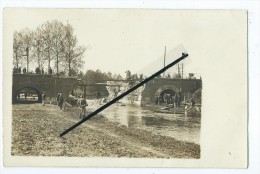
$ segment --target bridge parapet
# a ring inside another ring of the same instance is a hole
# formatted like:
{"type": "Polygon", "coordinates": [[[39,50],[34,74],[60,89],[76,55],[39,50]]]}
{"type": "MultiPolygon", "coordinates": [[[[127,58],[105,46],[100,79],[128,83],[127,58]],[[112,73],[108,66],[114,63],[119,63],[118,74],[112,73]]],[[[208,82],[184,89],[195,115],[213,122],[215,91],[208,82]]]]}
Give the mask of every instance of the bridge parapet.
{"type": "Polygon", "coordinates": [[[76,78],[65,77],[61,77],[47,74],[13,74],[13,103],[16,99],[16,97],[20,90],[24,88],[29,88],[34,90],[38,95],[40,102],[41,100],[41,96],[42,92],[45,92],[47,97],[56,97],[58,92],[59,92],[63,93],[65,98],[67,98],[70,91],[73,90],[74,85],[76,84],[77,80],[76,78]]]}

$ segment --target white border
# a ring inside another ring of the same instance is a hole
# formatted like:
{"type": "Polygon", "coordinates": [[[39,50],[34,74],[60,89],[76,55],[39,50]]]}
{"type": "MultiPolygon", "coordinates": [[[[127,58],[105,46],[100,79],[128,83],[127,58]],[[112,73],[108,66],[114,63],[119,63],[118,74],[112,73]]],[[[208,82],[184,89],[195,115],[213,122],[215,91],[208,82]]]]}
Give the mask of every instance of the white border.
{"type": "MultiPolygon", "coordinates": [[[[145,0],[141,1],[131,0],[111,0],[79,1],[64,0],[62,1],[0,1],[1,21],[1,30],[2,28],[2,13],[4,7],[26,7],[53,8],[57,7],[62,8],[137,8],[160,9],[244,9],[248,10],[248,16],[249,22],[248,29],[249,33],[248,42],[249,61],[248,59],[249,85],[249,161],[249,165],[248,169],[196,169],[164,168],[166,169],[158,168],[131,168],[133,169],[125,168],[46,168],[48,167],[42,168],[36,167],[32,168],[8,167],[3,167],[3,157],[2,126],[1,127],[0,145],[1,149],[0,154],[1,154],[0,163],[1,163],[0,172],[2,174],[13,173],[11,174],[32,173],[60,173],[61,171],[66,174],[69,173],[114,173],[144,173],[175,173],[186,174],[190,173],[199,174],[209,174],[207,173],[216,174],[222,173],[229,174],[243,174],[260,173],[260,128],[260,111],[259,113],[260,95],[259,91],[260,87],[259,72],[260,72],[259,33],[260,29],[259,24],[259,20],[260,2],[256,0],[254,1],[237,1],[233,0],[207,1],[187,0],[181,1],[167,0],[169,1],[155,0],[145,0]]],[[[0,109],[2,112],[2,84],[1,87],[1,102],[0,109]]],[[[2,48],[2,31],[0,35],[1,40],[0,44],[2,48]]],[[[1,83],[2,81],[2,71],[0,71],[1,77],[1,83]]],[[[1,48],[0,54],[2,59],[2,50],[1,48]]],[[[0,124],[2,125],[2,119],[0,119],[0,124]]],[[[2,60],[1,63],[1,68],[2,66],[2,60]]]]}

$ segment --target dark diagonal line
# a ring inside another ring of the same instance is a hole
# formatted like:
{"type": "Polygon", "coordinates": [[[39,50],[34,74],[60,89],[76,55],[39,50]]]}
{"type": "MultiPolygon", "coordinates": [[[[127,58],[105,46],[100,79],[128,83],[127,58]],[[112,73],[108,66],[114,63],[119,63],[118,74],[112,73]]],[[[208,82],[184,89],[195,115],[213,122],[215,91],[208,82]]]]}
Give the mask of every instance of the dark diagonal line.
{"type": "Polygon", "coordinates": [[[60,134],[60,137],[64,136],[66,134],[89,119],[91,118],[111,105],[124,97],[135,90],[141,86],[145,84],[159,75],[164,72],[168,69],[181,61],[187,57],[188,57],[188,54],[182,53],[182,56],[176,60],[166,66],[160,70],[149,77],[145,79],[141,82],[128,90],[112,100],[99,108],[93,112],[89,114],[89,115],[78,122],[70,127],[60,134]]]}

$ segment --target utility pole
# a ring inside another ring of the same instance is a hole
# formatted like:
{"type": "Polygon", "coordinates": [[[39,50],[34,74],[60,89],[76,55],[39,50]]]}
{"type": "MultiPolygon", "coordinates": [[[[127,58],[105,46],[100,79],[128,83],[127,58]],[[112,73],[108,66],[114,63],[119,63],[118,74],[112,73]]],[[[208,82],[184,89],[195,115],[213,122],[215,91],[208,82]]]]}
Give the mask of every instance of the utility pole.
{"type": "Polygon", "coordinates": [[[82,98],[86,99],[86,83],[84,81],[84,97],[82,98]]]}
{"type": "Polygon", "coordinates": [[[26,49],[26,53],[27,61],[27,73],[28,75],[29,63],[29,47],[27,45],[26,49]]]}
{"type": "MultiPolygon", "coordinates": [[[[164,58],[164,66],[165,68],[165,64],[166,54],[166,47],[165,45],[164,58]]],[[[163,77],[165,77],[165,71],[163,74],[163,77]]]]}
{"type": "Polygon", "coordinates": [[[182,80],[183,78],[183,62],[182,64],[182,80]]]}
{"type": "Polygon", "coordinates": [[[178,66],[178,77],[179,79],[180,72],[179,63],[178,66]]]}
{"type": "MultiPolygon", "coordinates": [[[[71,77],[71,61],[73,54],[73,50],[70,50],[69,53],[69,63],[68,61],[69,65],[69,77],[71,77]]],[[[69,47],[70,47],[70,46],[69,45],[69,47]]]]}
{"type": "Polygon", "coordinates": [[[15,51],[16,62],[16,66],[18,70],[18,61],[17,48],[15,51]]]}

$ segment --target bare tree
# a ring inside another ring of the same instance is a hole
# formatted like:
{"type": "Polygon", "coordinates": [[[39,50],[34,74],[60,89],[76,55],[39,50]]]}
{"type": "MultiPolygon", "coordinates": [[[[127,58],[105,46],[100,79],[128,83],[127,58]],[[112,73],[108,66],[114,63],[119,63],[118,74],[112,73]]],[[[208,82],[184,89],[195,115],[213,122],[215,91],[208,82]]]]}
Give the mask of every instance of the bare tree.
{"type": "Polygon", "coordinates": [[[56,69],[56,73],[59,73],[59,63],[62,61],[61,56],[65,56],[64,51],[64,42],[66,33],[65,32],[65,26],[60,22],[56,20],[52,21],[51,21],[50,25],[51,25],[53,30],[52,31],[52,51],[56,60],[56,64],[55,65],[56,69]]]}
{"type": "Polygon", "coordinates": [[[68,75],[71,76],[72,68],[73,67],[74,67],[74,71],[79,68],[82,67],[83,63],[84,63],[82,59],[83,58],[86,47],[82,46],[78,46],[78,41],[75,35],[73,34],[74,30],[71,25],[67,23],[67,24],[65,27],[65,33],[66,31],[65,38],[63,43],[64,45],[65,61],[64,63],[68,70],[68,75]]]}
{"type": "Polygon", "coordinates": [[[37,63],[39,68],[43,68],[43,57],[44,47],[43,32],[39,26],[33,33],[32,50],[32,56],[36,58],[37,59],[35,59],[37,63]]]}
{"type": "Polygon", "coordinates": [[[19,38],[21,38],[21,48],[20,46],[21,50],[22,56],[25,57],[27,68],[27,74],[29,71],[29,62],[34,58],[30,56],[30,50],[32,47],[33,33],[27,28],[26,28],[20,32],[19,33],[19,38]]]}
{"type": "Polygon", "coordinates": [[[51,67],[51,61],[55,59],[55,64],[56,72],[59,73],[59,71],[68,71],[68,76],[74,75],[78,73],[82,67],[84,62],[82,59],[84,55],[86,48],[85,46],[78,45],[78,41],[74,33],[73,27],[70,24],[64,25],[60,21],[54,20],[52,21],[48,21],[41,25],[34,31],[30,31],[29,29],[25,29],[20,32],[14,32],[13,52],[14,64],[17,68],[23,61],[22,57],[26,57],[27,71],[28,73],[29,66],[29,62],[34,59],[34,60],[38,65],[39,68],[43,68],[43,65],[46,59],[48,64],[48,71],[51,67]],[[60,68],[60,64],[64,65],[62,69],[60,68]]]}
{"type": "Polygon", "coordinates": [[[19,65],[22,64],[23,53],[22,50],[22,42],[21,33],[17,32],[14,32],[13,39],[13,62],[17,69],[18,67],[19,69],[19,65]]]}
{"type": "Polygon", "coordinates": [[[51,58],[52,48],[52,26],[50,22],[48,20],[47,22],[41,25],[40,27],[42,31],[42,35],[43,41],[44,47],[43,45],[44,53],[43,51],[45,59],[48,60],[48,69],[50,69],[50,65],[51,61],[53,58],[52,56],[51,58]]]}

